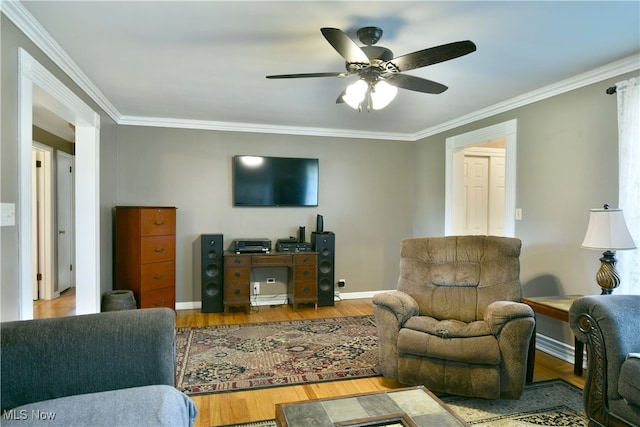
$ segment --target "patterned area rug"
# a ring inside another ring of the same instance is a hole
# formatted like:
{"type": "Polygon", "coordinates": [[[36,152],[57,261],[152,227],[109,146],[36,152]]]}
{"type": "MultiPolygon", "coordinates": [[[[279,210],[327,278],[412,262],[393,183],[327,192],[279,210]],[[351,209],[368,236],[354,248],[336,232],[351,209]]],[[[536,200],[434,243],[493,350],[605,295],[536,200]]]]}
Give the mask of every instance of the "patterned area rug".
{"type": "MultiPolygon", "coordinates": [[[[449,407],[471,425],[478,427],[521,427],[544,426],[566,426],[570,427],[587,426],[587,420],[582,408],[582,390],[559,379],[539,382],[527,385],[521,399],[516,401],[506,400],[490,400],[450,396],[446,396],[441,398],[449,407]]],[[[235,425],[235,427],[276,427],[275,419],[255,422],[235,425]]]]}
{"type": "Polygon", "coordinates": [[[376,327],[372,316],[233,325],[178,328],[176,336],[177,362],[177,388],[190,395],[270,387],[375,376],[379,375],[378,366],[378,341],[376,327]]]}
{"type": "Polygon", "coordinates": [[[587,419],[584,413],[583,406],[582,390],[562,380],[558,379],[533,383],[526,386],[522,398],[518,400],[490,400],[448,396],[440,398],[455,412],[473,426],[489,426],[493,427],[502,426],[516,427],[521,426],[567,426],[574,427],[587,425],[587,419]]]}

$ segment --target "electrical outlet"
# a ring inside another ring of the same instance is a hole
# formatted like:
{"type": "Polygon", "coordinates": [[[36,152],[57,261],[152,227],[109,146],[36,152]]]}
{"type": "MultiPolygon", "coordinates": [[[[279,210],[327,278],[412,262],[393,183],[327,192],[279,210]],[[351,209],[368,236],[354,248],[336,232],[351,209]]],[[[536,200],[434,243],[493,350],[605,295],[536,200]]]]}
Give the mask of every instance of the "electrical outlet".
{"type": "Polygon", "coordinates": [[[339,279],[338,282],[338,287],[343,288],[346,286],[346,280],[344,279],[339,279]]]}
{"type": "Polygon", "coordinates": [[[259,295],[260,291],[260,282],[254,282],[253,285],[253,294],[255,295],[259,295]]]}

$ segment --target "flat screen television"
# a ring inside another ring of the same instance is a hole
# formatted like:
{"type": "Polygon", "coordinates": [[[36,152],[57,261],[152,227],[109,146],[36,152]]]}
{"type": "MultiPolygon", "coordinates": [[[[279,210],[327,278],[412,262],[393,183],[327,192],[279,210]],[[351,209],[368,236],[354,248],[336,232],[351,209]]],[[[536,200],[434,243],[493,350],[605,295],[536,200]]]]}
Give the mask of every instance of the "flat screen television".
{"type": "Polygon", "coordinates": [[[293,158],[238,155],[233,157],[232,177],[233,197],[234,206],[278,206],[287,207],[306,206],[310,207],[318,206],[319,168],[319,160],[312,158],[293,158]]]}

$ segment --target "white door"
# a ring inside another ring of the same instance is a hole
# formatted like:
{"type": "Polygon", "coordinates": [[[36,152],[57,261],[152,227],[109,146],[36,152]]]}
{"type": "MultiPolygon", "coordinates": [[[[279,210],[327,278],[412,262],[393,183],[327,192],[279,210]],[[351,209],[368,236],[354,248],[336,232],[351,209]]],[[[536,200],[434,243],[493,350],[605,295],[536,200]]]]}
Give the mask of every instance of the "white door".
{"type": "Polygon", "coordinates": [[[501,148],[491,148],[474,146],[460,151],[461,158],[460,179],[455,181],[462,183],[459,190],[453,190],[460,195],[453,199],[454,214],[453,221],[454,234],[505,236],[505,218],[504,214],[505,206],[505,150],[501,148]]]}
{"type": "Polygon", "coordinates": [[[465,235],[486,235],[488,229],[489,173],[489,158],[477,156],[465,156],[464,161],[464,219],[463,230],[465,235]]]}
{"type": "Polygon", "coordinates": [[[73,264],[74,256],[74,227],[73,214],[74,210],[73,191],[73,157],[66,153],[57,151],[57,180],[56,184],[57,194],[57,255],[58,277],[58,292],[61,292],[75,285],[74,280],[74,268],[73,264]]]}

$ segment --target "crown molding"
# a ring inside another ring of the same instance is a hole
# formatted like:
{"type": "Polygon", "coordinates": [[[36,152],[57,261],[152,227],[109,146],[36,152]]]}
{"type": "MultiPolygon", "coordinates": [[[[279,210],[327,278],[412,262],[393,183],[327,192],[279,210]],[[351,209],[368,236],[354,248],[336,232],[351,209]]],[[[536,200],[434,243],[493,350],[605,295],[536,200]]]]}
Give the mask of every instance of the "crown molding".
{"type": "Polygon", "coordinates": [[[119,125],[149,126],[239,132],[281,134],[346,138],[357,138],[408,141],[415,141],[535,102],[633,71],[640,69],[640,53],[628,57],[612,63],[493,105],[415,133],[386,133],[361,130],[329,129],[323,128],[280,126],[259,124],[180,119],[130,116],[123,116],[111,102],[101,92],[62,48],[18,0],[0,0],[0,9],[20,30],[58,66],[119,125]]]}
{"type": "Polygon", "coordinates": [[[414,134],[414,140],[418,140],[489,117],[523,106],[574,90],[592,84],[630,72],[640,69],[640,53],[638,53],[598,68],[524,94],[443,123],[414,134]]]}
{"type": "Polygon", "coordinates": [[[197,120],[132,116],[121,116],[118,123],[122,125],[178,128],[185,129],[210,130],[238,132],[278,134],[312,136],[346,138],[355,138],[388,140],[409,141],[413,141],[411,135],[399,133],[371,132],[356,130],[303,127],[280,126],[259,124],[197,120]]]}
{"type": "Polygon", "coordinates": [[[93,83],[73,60],[64,50],[18,0],[1,0],[1,12],[10,20],[48,57],[66,74],[101,108],[117,123],[121,115],[115,107],[93,83]]]}

